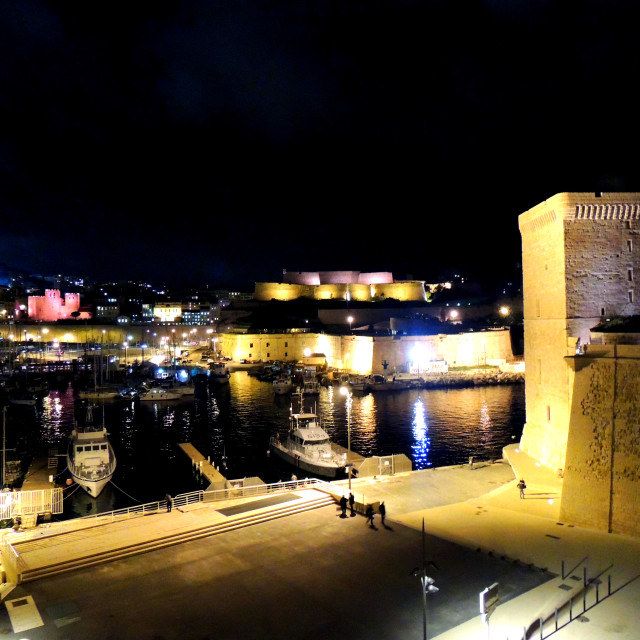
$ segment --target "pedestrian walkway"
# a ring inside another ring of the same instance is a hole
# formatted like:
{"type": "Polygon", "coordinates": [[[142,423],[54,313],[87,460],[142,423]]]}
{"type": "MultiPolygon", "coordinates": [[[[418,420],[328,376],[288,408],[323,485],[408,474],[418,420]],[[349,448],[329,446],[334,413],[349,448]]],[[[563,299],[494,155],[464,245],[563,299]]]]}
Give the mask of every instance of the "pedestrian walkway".
{"type": "Polygon", "coordinates": [[[24,533],[9,534],[3,552],[3,563],[10,581],[17,583],[25,582],[149,551],[166,547],[228,531],[240,527],[334,503],[334,497],[312,488],[254,499],[229,500],[222,503],[198,503],[182,507],[175,507],[169,512],[157,512],[138,517],[115,520],[98,518],[85,520],[82,528],[57,527],[50,530],[45,528],[24,533]]]}
{"type": "MultiPolygon", "coordinates": [[[[21,552],[30,567],[74,554],[84,545],[96,552],[122,545],[123,538],[135,545],[138,536],[177,539],[187,530],[192,531],[258,515],[263,527],[251,527],[216,538],[217,542],[206,550],[206,558],[219,551],[221,560],[209,568],[224,575],[224,585],[236,595],[224,605],[241,609],[245,592],[250,600],[256,593],[250,591],[264,566],[280,578],[270,583],[274,599],[298,596],[286,586],[295,583],[301,589],[299,606],[305,602],[305,584],[315,584],[314,598],[325,606],[314,613],[314,622],[327,638],[339,637],[322,611],[337,611],[346,597],[335,585],[350,583],[349,597],[388,603],[399,637],[410,639],[421,637],[421,619],[414,609],[410,620],[403,612],[413,594],[413,583],[407,578],[413,562],[415,533],[425,527],[426,533],[448,543],[433,546],[446,555],[433,561],[450,565],[456,544],[466,549],[464,572],[475,578],[482,557],[540,571],[543,583],[499,605],[489,621],[492,640],[522,640],[527,629],[529,638],[540,638],[536,620],[544,618],[544,637],[554,630],[553,640],[634,640],[638,637],[640,578],[640,540],[573,526],[560,520],[561,477],[540,466],[515,445],[505,448],[504,460],[417,471],[390,476],[352,479],[352,490],[364,504],[386,503],[388,528],[351,527],[364,519],[340,519],[334,497],[332,511],[317,509],[290,519],[268,519],[297,502],[312,501],[318,497],[312,489],[296,490],[286,498],[260,497],[174,508],[171,513],[161,513],[71,534],[67,542],[25,538],[21,552]],[[377,564],[395,584],[391,590],[376,582],[365,561],[334,545],[337,525],[361,549],[370,535],[377,564]],[[522,476],[526,481],[525,499],[520,499],[516,484],[522,476]],[[317,549],[326,542],[336,553],[323,553],[317,549]],[[324,575],[328,575],[326,590],[322,587],[324,575]],[[409,583],[409,596],[401,591],[409,583]],[[394,579],[396,568],[403,576],[394,579]],[[359,567],[352,572],[349,562],[359,567]]],[[[436,640],[484,640],[489,636],[479,614],[439,635],[436,640]]],[[[181,565],[183,554],[197,553],[199,548],[185,545],[180,554],[158,554],[162,563],[177,563],[176,585],[189,565],[181,565]]],[[[430,597],[430,606],[446,606],[446,613],[453,615],[452,595],[444,588],[430,597]]],[[[105,580],[111,580],[120,565],[127,581],[142,580],[129,564],[115,563],[105,580]]],[[[47,605],[47,589],[35,587],[37,605],[47,605]]],[[[222,630],[224,610],[215,619],[219,638],[233,637],[222,630]]],[[[264,634],[252,628],[254,638],[270,637],[266,604],[264,634]]],[[[156,624],[160,611],[149,609],[148,625],[156,624]]],[[[24,598],[28,585],[19,585],[13,598],[24,598]]],[[[333,483],[339,493],[348,491],[347,480],[333,483]]],[[[43,633],[52,633],[51,617],[44,617],[43,633]]],[[[192,619],[210,615],[205,608],[193,614],[192,619]]],[[[191,580],[207,580],[205,576],[190,572],[191,580]]],[[[63,584],[56,582],[58,588],[73,584],[73,578],[63,584]]],[[[190,596],[184,583],[186,608],[190,596]]],[[[268,594],[263,589],[260,596],[268,601],[268,594]]],[[[79,572],[79,585],[87,576],[79,572]]],[[[82,624],[89,624],[89,616],[85,614],[82,624]]],[[[297,626],[292,617],[289,632],[297,626]]]]}

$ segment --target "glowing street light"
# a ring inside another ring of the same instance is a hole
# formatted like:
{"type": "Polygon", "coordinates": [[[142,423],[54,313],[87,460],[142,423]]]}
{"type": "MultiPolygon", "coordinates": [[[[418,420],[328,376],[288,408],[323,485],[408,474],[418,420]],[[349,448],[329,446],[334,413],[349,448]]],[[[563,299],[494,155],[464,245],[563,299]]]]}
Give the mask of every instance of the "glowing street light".
{"type": "Polygon", "coordinates": [[[352,330],[352,326],[353,320],[354,320],[352,316],[348,316],[347,319],[348,324],[349,322],[350,332],[350,334],[352,330]]]}
{"type": "Polygon", "coordinates": [[[501,306],[499,310],[500,316],[501,314],[504,318],[505,317],[510,314],[510,308],[507,306],[501,306]]]}
{"type": "Polygon", "coordinates": [[[351,408],[352,398],[352,393],[346,387],[342,386],[339,392],[347,398],[346,404],[347,408],[347,415],[348,437],[347,458],[348,480],[348,487],[351,491],[352,464],[350,459],[351,457],[351,446],[350,423],[351,408]]]}

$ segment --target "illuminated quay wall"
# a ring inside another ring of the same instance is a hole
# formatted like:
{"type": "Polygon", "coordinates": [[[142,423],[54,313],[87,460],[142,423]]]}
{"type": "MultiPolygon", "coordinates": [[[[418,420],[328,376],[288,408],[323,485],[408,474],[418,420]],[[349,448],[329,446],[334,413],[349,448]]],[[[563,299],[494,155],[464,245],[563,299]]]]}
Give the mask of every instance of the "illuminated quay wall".
{"type": "Polygon", "coordinates": [[[573,378],[569,428],[560,515],[562,521],[612,532],[638,536],[640,532],[640,406],[638,399],[638,382],[640,378],[640,345],[599,345],[591,344],[584,354],[569,353],[566,359],[573,378]]]}
{"type": "Polygon", "coordinates": [[[331,368],[366,374],[385,372],[383,361],[388,363],[386,371],[408,371],[410,367],[433,360],[446,360],[449,366],[474,366],[497,361],[503,361],[512,357],[511,341],[508,329],[503,330],[446,335],[383,337],[360,336],[356,335],[336,336],[312,333],[264,334],[220,334],[221,351],[235,360],[245,359],[258,361],[275,360],[301,361],[305,353],[324,353],[331,368]]]}
{"type": "Polygon", "coordinates": [[[387,371],[408,371],[410,367],[421,368],[429,361],[445,361],[449,367],[472,366],[479,366],[507,360],[513,357],[510,334],[508,328],[494,331],[471,332],[458,334],[446,334],[415,336],[403,336],[398,339],[392,336],[378,337],[374,338],[374,347],[372,367],[374,373],[384,373],[383,361],[388,362],[387,371]]]}
{"type": "Polygon", "coordinates": [[[640,294],[635,285],[640,269],[640,193],[560,193],[518,216],[522,239],[524,325],[524,347],[526,367],[526,418],[521,445],[526,452],[555,471],[564,468],[567,449],[574,373],[566,361],[567,348],[575,345],[579,338],[582,345],[590,341],[590,330],[605,317],[640,313],[640,294]]]}
{"type": "Polygon", "coordinates": [[[186,341],[199,341],[201,345],[210,343],[218,335],[208,332],[202,325],[182,325],[175,327],[156,325],[135,326],[129,325],[120,327],[112,324],[95,324],[87,325],[80,319],[77,324],[35,323],[0,324],[0,337],[7,342],[1,346],[9,346],[14,342],[18,343],[27,341],[42,344],[54,342],[81,344],[122,344],[126,341],[133,345],[143,343],[152,346],[160,347],[161,343],[181,345],[186,341]]]}

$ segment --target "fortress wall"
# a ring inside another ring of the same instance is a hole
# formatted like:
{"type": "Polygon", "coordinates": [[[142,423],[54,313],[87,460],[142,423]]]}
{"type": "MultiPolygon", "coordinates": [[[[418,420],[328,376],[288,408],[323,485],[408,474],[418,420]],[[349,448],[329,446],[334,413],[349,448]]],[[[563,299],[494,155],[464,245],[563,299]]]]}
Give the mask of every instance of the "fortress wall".
{"type": "Polygon", "coordinates": [[[284,283],[291,284],[314,285],[320,285],[320,276],[318,272],[292,272],[284,271],[283,278],[284,283]]]}
{"type": "Polygon", "coordinates": [[[335,367],[341,365],[342,354],[341,337],[323,334],[307,333],[288,333],[284,334],[220,334],[220,348],[223,355],[230,356],[235,360],[246,359],[258,361],[276,360],[291,361],[301,361],[304,356],[305,349],[309,349],[311,353],[324,353],[327,358],[328,366],[335,367]]]}
{"type": "Polygon", "coordinates": [[[351,300],[367,301],[371,300],[370,289],[369,285],[359,284],[324,284],[315,288],[314,295],[315,299],[346,299],[348,294],[351,300]]]}
{"type": "Polygon", "coordinates": [[[389,284],[394,282],[393,274],[390,272],[371,272],[367,273],[360,273],[358,280],[359,283],[368,285],[373,284],[380,284],[385,283],[389,284]]]}
{"type": "Polygon", "coordinates": [[[360,271],[319,271],[320,284],[357,284],[359,280],[360,271]]]}
{"type": "Polygon", "coordinates": [[[373,296],[379,298],[391,298],[404,301],[415,301],[417,300],[426,301],[427,299],[423,281],[400,281],[389,284],[377,284],[372,286],[373,292],[373,296]]]}
{"type": "Polygon", "coordinates": [[[301,284],[275,283],[255,283],[254,299],[261,301],[269,301],[273,299],[286,301],[293,300],[302,297],[313,297],[315,293],[315,287],[301,284]]]}
{"type": "Polygon", "coordinates": [[[391,337],[376,337],[351,335],[343,336],[332,336],[325,334],[301,333],[273,334],[220,334],[220,348],[223,354],[231,357],[235,360],[246,359],[259,361],[274,360],[301,361],[307,348],[313,353],[325,353],[329,367],[356,371],[363,374],[384,373],[383,360],[388,362],[387,372],[398,371],[407,371],[413,359],[413,351],[417,346],[427,359],[440,360],[456,357],[458,365],[476,365],[486,355],[487,359],[507,358],[511,356],[509,331],[478,332],[457,335],[403,336],[399,339],[391,337]]]}
{"type": "Polygon", "coordinates": [[[507,359],[513,356],[509,330],[504,330],[447,335],[445,334],[419,336],[383,337],[375,337],[374,342],[372,368],[372,373],[384,373],[383,361],[388,362],[387,371],[391,373],[394,369],[404,372],[408,371],[415,357],[414,352],[417,348],[423,360],[445,360],[450,367],[459,366],[476,366],[490,360],[507,359]]]}
{"type": "Polygon", "coordinates": [[[570,359],[575,372],[571,415],[561,508],[561,519],[566,522],[629,535],[640,535],[640,434],[640,398],[636,390],[640,374],[640,346],[626,348],[623,357],[612,349],[601,351],[602,357],[576,356],[570,359]]]}
{"type": "Polygon", "coordinates": [[[603,315],[632,315],[638,313],[640,296],[634,294],[635,280],[640,277],[640,252],[633,249],[640,241],[638,229],[627,228],[626,222],[618,219],[574,219],[565,221],[565,245],[567,304],[567,317],[593,318],[592,326],[598,323],[603,315]]]}
{"type": "Polygon", "coordinates": [[[564,236],[564,222],[566,203],[562,197],[549,200],[520,216],[519,222],[522,236],[524,327],[524,350],[527,373],[525,380],[526,406],[526,421],[521,442],[523,450],[552,469],[563,468],[568,430],[569,408],[569,372],[564,359],[567,352],[566,302],[564,236]]]}

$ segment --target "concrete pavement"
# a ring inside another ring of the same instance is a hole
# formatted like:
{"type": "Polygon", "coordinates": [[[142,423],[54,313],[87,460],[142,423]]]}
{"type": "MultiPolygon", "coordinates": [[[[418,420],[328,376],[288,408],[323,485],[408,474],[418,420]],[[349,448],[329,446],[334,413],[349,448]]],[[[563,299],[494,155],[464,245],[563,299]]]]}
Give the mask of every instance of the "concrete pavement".
{"type": "MultiPolygon", "coordinates": [[[[477,593],[498,576],[503,601],[490,619],[490,638],[518,640],[539,616],[552,618],[545,626],[545,635],[555,628],[554,610],[559,607],[557,639],[565,640],[637,639],[640,560],[640,540],[566,525],[558,521],[562,479],[536,464],[514,446],[505,449],[505,461],[418,471],[391,477],[352,480],[352,490],[367,502],[384,501],[387,507],[387,527],[368,528],[363,517],[340,519],[336,507],[326,507],[201,540],[19,586],[5,599],[30,607],[30,596],[42,623],[19,633],[7,616],[0,618],[0,632],[11,638],[74,640],[100,638],[203,639],[208,638],[364,638],[374,634],[382,638],[422,639],[422,606],[417,579],[408,574],[420,561],[422,521],[427,531],[427,555],[441,567],[434,576],[441,590],[428,599],[428,634],[441,640],[471,640],[489,637],[477,610],[477,593]],[[523,476],[528,484],[524,501],[520,499],[515,483],[523,476]],[[595,605],[596,576],[601,602],[595,605]],[[609,590],[609,574],[613,595],[602,600],[609,590]],[[572,614],[565,604],[573,597],[572,614]],[[590,588],[582,587],[585,574],[590,588]]],[[[170,513],[144,518],[133,527],[176,527],[175,517],[197,518],[196,514],[170,513]]],[[[228,504],[219,503],[198,508],[219,514],[228,504]]],[[[86,538],[76,536],[76,544],[81,545],[86,538]]],[[[346,480],[336,484],[346,490],[346,480]]]]}

